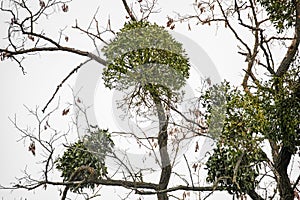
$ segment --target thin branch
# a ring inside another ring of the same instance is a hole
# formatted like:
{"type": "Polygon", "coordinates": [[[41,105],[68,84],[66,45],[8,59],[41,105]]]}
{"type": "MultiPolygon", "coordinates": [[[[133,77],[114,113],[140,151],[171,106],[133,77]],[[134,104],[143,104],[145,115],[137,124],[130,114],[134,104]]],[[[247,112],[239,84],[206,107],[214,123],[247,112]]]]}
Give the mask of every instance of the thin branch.
{"type": "Polygon", "coordinates": [[[268,54],[271,53],[267,51],[264,46],[264,42],[263,39],[264,39],[263,35],[263,31],[260,31],[260,47],[263,51],[263,52],[266,57],[266,59],[267,65],[262,65],[271,73],[269,74],[274,75],[275,73],[274,69],[272,68],[275,66],[271,66],[270,62],[271,58],[271,55],[268,54]]]}
{"type": "Polygon", "coordinates": [[[293,190],[295,190],[297,186],[300,181],[300,175],[299,175],[293,186],[293,190]]]}
{"type": "Polygon", "coordinates": [[[193,188],[194,186],[194,181],[193,183],[192,173],[189,165],[186,157],[185,154],[183,155],[186,162],[188,168],[191,181],[192,185],[193,188]]]}
{"type": "Polygon", "coordinates": [[[287,51],[285,56],[281,62],[281,63],[276,72],[276,76],[280,77],[284,75],[289,68],[295,56],[297,51],[298,51],[298,47],[300,42],[300,1],[297,1],[296,6],[296,12],[295,19],[296,17],[295,30],[295,35],[293,40],[287,51]]]}
{"type": "Polygon", "coordinates": [[[134,16],[132,11],[129,7],[126,1],[127,0],[122,0],[124,6],[126,10],[132,21],[137,21],[136,17],[134,16]]]}
{"type": "Polygon", "coordinates": [[[74,48],[59,46],[61,47],[37,47],[15,51],[11,51],[6,49],[0,49],[0,52],[5,52],[7,55],[7,57],[10,57],[14,55],[19,55],[31,53],[36,52],[51,51],[49,52],[56,51],[63,51],[72,53],[83,56],[88,57],[105,66],[107,64],[106,61],[98,56],[97,56],[90,52],[79,50],[74,48]]]}
{"type": "Polygon", "coordinates": [[[46,104],[44,108],[42,110],[43,114],[47,108],[51,102],[52,102],[59,90],[66,81],[75,73],[79,70],[82,66],[91,61],[91,59],[89,59],[79,65],[70,72],[62,81],[57,87],[55,91],[50,99],[46,104]]]}

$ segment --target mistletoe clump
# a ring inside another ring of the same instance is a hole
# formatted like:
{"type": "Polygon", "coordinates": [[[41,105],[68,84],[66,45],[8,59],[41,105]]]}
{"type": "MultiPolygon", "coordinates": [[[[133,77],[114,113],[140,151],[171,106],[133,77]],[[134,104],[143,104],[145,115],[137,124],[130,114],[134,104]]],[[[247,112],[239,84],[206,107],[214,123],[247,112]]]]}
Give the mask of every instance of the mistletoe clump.
{"type": "MultiPolygon", "coordinates": [[[[215,123],[213,112],[220,111],[210,107],[212,101],[216,101],[215,94],[221,95],[222,104],[220,105],[223,112],[222,116],[223,120],[221,124],[219,123],[217,127],[219,132],[217,145],[210,156],[206,164],[208,171],[207,181],[222,187],[230,193],[233,194],[242,195],[254,190],[258,183],[257,178],[259,174],[260,165],[265,158],[260,146],[263,139],[260,134],[263,129],[257,121],[264,123],[262,112],[260,106],[256,104],[256,98],[247,94],[245,94],[236,89],[231,89],[228,83],[223,83],[222,85],[216,86],[206,94],[209,116],[207,116],[208,125],[214,129],[215,123]]],[[[217,105],[217,102],[212,102],[217,105]]]]}
{"type": "Polygon", "coordinates": [[[222,187],[226,190],[231,194],[243,195],[255,189],[254,188],[258,185],[258,181],[255,179],[258,177],[259,165],[256,164],[260,161],[255,158],[255,154],[249,153],[246,154],[245,150],[241,149],[231,148],[232,147],[227,148],[223,146],[219,145],[214,149],[213,153],[210,157],[206,164],[208,171],[208,176],[206,180],[217,185],[222,187]]]}
{"type": "MultiPolygon", "coordinates": [[[[270,141],[279,146],[283,146],[294,155],[299,150],[300,142],[300,126],[300,92],[299,69],[296,65],[291,71],[281,78],[277,77],[260,84],[258,88],[250,94],[242,91],[236,88],[232,90],[227,84],[227,87],[219,86],[221,91],[225,89],[225,112],[224,121],[216,147],[206,163],[208,171],[207,181],[213,183],[222,187],[231,193],[241,195],[254,191],[258,183],[260,167],[268,159],[262,148],[265,141],[270,141]]],[[[211,114],[213,110],[208,107],[209,114],[207,120],[209,124],[214,121],[210,120],[212,115],[211,114]]],[[[206,97],[208,100],[213,97],[213,93],[207,93],[206,97]]],[[[212,100],[206,102],[209,106],[212,100]]]]}
{"type": "Polygon", "coordinates": [[[185,80],[189,77],[189,62],[182,45],[173,38],[167,30],[160,26],[146,21],[130,21],[124,25],[113,41],[103,49],[104,54],[107,58],[108,64],[103,73],[104,85],[110,89],[115,88],[119,90],[127,89],[131,87],[136,88],[136,91],[140,91],[139,95],[156,92],[155,93],[160,96],[169,95],[175,91],[177,91],[185,84],[185,80]]]}
{"type": "Polygon", "coordinates": [[[114,144],[106,130],[102,130],[98,129],[87,136],[82,140],[76,142],[69,146],[62,156],[56,160],[56,168],[61,171],[61,175],[64,181],[81,181],[81,183],[70,187],[70,190],[74,192],[80,192],[84,188],[89,188],[93,189],[96,185],[90,180],[96,180],[105,177],[107,173],[107,169],[105,165],[105,155],[111,151],[114,144]],[[97,144],[97,151],[93,152],[93,148],[96,149],[97,144]]]}

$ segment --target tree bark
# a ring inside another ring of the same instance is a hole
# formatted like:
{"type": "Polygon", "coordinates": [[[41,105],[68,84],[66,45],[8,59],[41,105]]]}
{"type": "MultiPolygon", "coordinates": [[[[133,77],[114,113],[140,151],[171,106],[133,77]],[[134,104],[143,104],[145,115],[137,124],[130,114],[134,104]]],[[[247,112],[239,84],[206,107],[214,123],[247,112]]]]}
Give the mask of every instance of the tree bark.
{"type": "Polygon", "coordinates": [[[296,14],[295,31],[295,35],[293,40],[287,51],[285,56],[281,63],[276,72],[276,76],[280,77],[285,74],[288,70],[298,50],[299,45],[300,41],[300,1],[298,0],[297,0],[296,7],[296,14]]]}
{"type": "MultiPolygon", "coordinates": [[[[293,200],[294,198],[294,193],[293,188],[291,184],[290,179],[288,176],[287,170],[293,153],[287,146],[283,145],[279,153],[274,159],[274,164],[277,174],[275,173],[277,181],[277,183],[280,195],[280,200],[293,200]]],[[[276,72],[276,76],[278,77],[282,77],[288,70],[291,65],[296,54],[297,53],[300,41],[300,1],[298,0],[295,2],[296,10],[295,34],[294,38],[286,53],[286,54],[276,72]]],[[[296,94],[297,96],[297,92],[296,90],[296,94]]]]}
{"type": "MultiPolygon", "coordinates": [[[[171,168],[170,159],[169,157],[167,145],[168,141],[168,135],[167,131],[168,125],[168,118],[161,100],[158,95],[154,92],[150,92],[156,107],[159,121],[159,128],[158,139],[159,151],[161,159],[161,165],[162,169],[159,182],[158,190],[162,190],[167,189],[171,174],[171,168]]],[[[168,198],[167,193],[158,193],[157,196],[158,200],[168,200],[168,198]]]]}
{"type": "Polygon", "coordinates": [[[280,151],[277,161],[275,163],[275,170],[276,170],[278,174],[276,178],[277,179],[278,187],[280,195],[280,200],[293,200],[294,198],[294,194],[293,189],[288,176],[287,169],[291,159],[292,154],[288,148],[284,146],[283,146],[280,151]]]}
{"type": "Polygon", "coordinates": [[[265,200],[254,190],[252,190],[248,192],[248,194],[251,198],[253,200],[265,200]]]}

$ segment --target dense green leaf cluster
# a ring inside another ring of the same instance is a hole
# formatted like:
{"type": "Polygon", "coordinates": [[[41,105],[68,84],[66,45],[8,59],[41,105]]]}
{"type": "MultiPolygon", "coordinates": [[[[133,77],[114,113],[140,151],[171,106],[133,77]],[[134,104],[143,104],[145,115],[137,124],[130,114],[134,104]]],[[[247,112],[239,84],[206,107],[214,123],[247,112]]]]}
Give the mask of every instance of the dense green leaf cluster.
{"type": "Polygon", "coordinates": [[[110,42],[110,44],[103,48],[104,55],[106,56],[108,64],[103,73],[104,82],[106,87],[110,88],[115,88],[119,90],[127,89],[133,86],[138,90],[147,91],[158,93],[157,95],[168,95],[168,93],[178,90],[184,85],[185,81],[189,76],[189,70],[190,66],[186,55],[182,45],[173,38],[168,31],[156,24],[152,24],[146,21],[131,21],[124,24],[124,26],[117,35],[115,39],[110,42]]]}
{"type": "Polygon", "coordinates": [[[294,26],[296,17],[295,15],[296,9],[296,1],[298,0],[283,0],[285,1],[279,0],[259,0],[262,6],[266,9],[271,20],[279,32],[282,32],[283,30],[291,27],[294,26]]]}
{"type": "Polygon", "coordinates": [[[214,150],[212,155],[207,162],[206,165],[209,172],[206,180],[209,182],[214,183],[222,187],[226,190],[231,194],[236,194],[240,195],[252,190],[256,187],[258,183],[256,179],[258,175],[258,169],[255,169],[260,166],[254,164],[260,160],[254,160],[252,154],[242,149],[237,149],[234,147],[230,147],[226,148],[223,146],[219,146],[220,144],[214,150]]]}
{"type": "Polygon", "coordinates": [[[220,85],[214,85],[208,89],[202,97],[201,96],[202,101],[202,105],[205,111],[205,119],[209,125],[209,130],[208,132],[210,136],[216,139],[218,139],[219,136],[222,131],[224,125],[226,110],[226,103],[228,99],[228,95],[227,93],[230,88],[230,86],[228,82],[224,82],[220,85]]]}
{"type": "MultiPolygon", "coordinates": [[[[241,194],[246,193],[250,190],[254,190],[257,183],[257,179],[261,163],[265,160],[266,156],[261,148],[265,140],[273,140],[276,144],[287,147],[295,154],[300,144],[300,94],[297,93],[300,88],[299,75],[299,71],[292,71],[283,78],[274,78],[266,82],[261,85],[251,93],[246,93],[239,90],[230,88],[227,83],[216,87],[206,93],[207,103],[211,104],[210,97],[214,96],[218,87],[222,90],[226,90],[220,99],[225,99],[225,114],[223,126],[216,147],[207,162],[208,174],[207,181],[216,183],[232,193],[241,194]]],[[[207,121],[211,123],[211,110],[207,121]]]]}
{"type": "Polygon", "coordinates": [[[275,141],[288,147],[291,152],[295,153],[298,148],[300,144],[300,137],[299,133],[300,127],[300,95],[297,93],[300,88],[299,76],[298,78],[292,75],[288,74],[282,78],[275,78],[272,82],[267,84],[268,89],[262,88],[258,90],[258,94],[260,97],[260,101],[261,105],[264,110],[264,114],[266,122],[263,127],[263,131],[266,138],[271,139],[275,141]]]}
{"type": "Polygon", "coordinates": [[[96,180],[104,177],[107,173],[107,169],[105,165],[105,155],[112,151],[113,143],[109,135],[106,130],[102,130],[98,129],[98,130],[85,137],[84,140],[80,140],[76,142],[69,146],[62,156],[56,160],[56,168],[61,171],[61,175],[64,181],[85,181],[78,185],[70,187],[71,191],[75,192],[79,192],[84,188],[94,188],[96,185],[88,181],[92,179],[96,180]],[[87,167],[91,170],[83,169],[85,170],[80,170],[81,167],[87,167]],[[91,151],[95,149],[95,152],[91,151]]]}
{"type": "MultiPolygon", "coordinates": [[[[218,109],[214,108],[213,111],[216,112],[217,116],[209,115],[208,120],[209,124],[217,120],[212,121],[211,118],[223,117],[222,127],[217,127],[220,131],[217,145],[212,154],[209,158],[206,164],[208,171],[207,181],[217,184],[224,187],[229,193],[243,194],[253,189],[257,184],[256,177],[258,176],[259,164],[263,159],[262,152],[259,145],[262,140],[260,136],[260,129],[256,122],[260,116],[258,109],[256,106],[252,106],[253,101],[252,97],[242,93],[236,89],[231,89],[228,83],[226,83],[219,86],[215,86],[206,94],[207,98],[211,96],[213,97],[217,94],[221,94],[218,100],[219,102],[221,98],[224,104],[221,104],[223,113],[217,113],[218,109]]],[[[213,104],[218,105],[216,101],[215,99],[213,104]]],[[[211,100],[206,102],[212,104],[211,100]]],[[[211,109],[210,105],[208,108],[211,109]]]]}
{"type": "Polygon", "coordinates": [[[84,139],[84,143],[86,148],[97,157],[100,161],[104,161],[107,154],[108,153],[112,152],[112,148],[114,147],[114,143],[112,139],[111,140],[111,136],[108,132],[108,129],[103,130],[97,128],[96,131],[90,132],[90,135],[87,135],[84,139]]]}

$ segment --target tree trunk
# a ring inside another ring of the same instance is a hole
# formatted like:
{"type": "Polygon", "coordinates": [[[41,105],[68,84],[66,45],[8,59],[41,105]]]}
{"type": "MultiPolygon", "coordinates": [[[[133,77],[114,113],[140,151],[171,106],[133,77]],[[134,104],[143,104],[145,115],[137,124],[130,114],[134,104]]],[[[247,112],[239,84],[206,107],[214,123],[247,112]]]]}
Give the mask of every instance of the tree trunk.
{"type": "Polygon", "coordinates": [[[253,200],[265,200],[254,190],[252,190],[247,193],[251,198],[253,200]]]}
{"type": "Polygon", "coordinates": [[[275,168],[278,174],[276,178],[277,178],[277,182],[280,195],[280,200],[293,200],[294,198],[294,193],[291,185],[290,180],[288,176],[287,169],[291,159],[292,154],[288,148],[284,146],[283,146],[280,151],[277,161],[275,163],[275,168]]]}
{"type": "MultiPolygon", "coordinates": [[[[283,145],[280,151],[278,156],[275,160],[275,169],[277,172],[276,176],[277,182],[278,187],[280,195],[280,200],[293,200],[294,198],[294,194],[293,189],[291,185],[290,180],[288,176],[287,169],[291,159],[292,154],[293,154],[289,149],[289,148],[283,145]]],[[[276,76],[281,77],[287,72],[293,61],[298,50],[300,41],[300,1],[298,0],[296,1],[295,2],[296,9],[295,22],[295,35],[290,46],[289,47],[285,56],[281,63],[276,72],[276,76]]],[[[298,95],[298,91],[296,91],[296,95],[298,95]]]]}
{"type": "MultiPolygon", "coordinates": [[[[161,160],[161,165],[162,169],[160,177],[158,190],[162,190],[167,189],[171,174],[171,167],[170,160],[168,152],[167,144],[168,140],[168,135],[167,131],[168,125],[168,117],[166,113],[162,103],[159,97],[155,92],[151,92],[152,97],[156,107],[159,121],[159,126],[158,141],[159,149],[161,160]]],[[[167,193],[159,193],[157,194],[158,200],[168,200],[168,198],[167,193]]]]}

